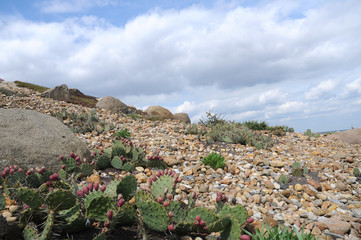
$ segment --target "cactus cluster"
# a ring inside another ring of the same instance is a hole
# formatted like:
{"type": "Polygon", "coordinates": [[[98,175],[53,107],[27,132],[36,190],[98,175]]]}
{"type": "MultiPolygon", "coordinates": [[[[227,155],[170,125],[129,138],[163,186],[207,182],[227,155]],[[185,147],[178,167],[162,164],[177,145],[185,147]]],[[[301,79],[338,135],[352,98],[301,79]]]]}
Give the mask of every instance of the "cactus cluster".
{"type": "Polygon", "coordinates": [[[147,157],[147,167],[153,168],[166,169],[167,167],[167,166],[164,161],[163,157],[159,156],[159,150],[158,152],[154,152],[152,155],[148,156],[147,157]]]}
{"type": "Polygon", "coordinates": [[[309,169],[306,167],[302,167],[301,163],[297,161],[292,164],[292,175],[295,177],[302,177],[309,172],[309,169]]]}
{"type": "Polygon", "coordinates": [[[92,174],[93,170],[93,168],[90,163],[88,163],[85,158],[83,162],[78,155],[72,152],[69,155],[69,157],[65,157],[62,155],[59,156],[60,161],[62,161],[62,168],[59,172],[59,174],[63,179],[68,177],[69,175],[74,174],[75,174],[76,178],[78,178],[84,176],[88,176],[92,174]]]}
{"type": "Polygon", "coordinates": [[[354,176],[359,177],[361,177],[361,173],[359,168],[355,167],[353,170],[353,172],[354,176]]]}

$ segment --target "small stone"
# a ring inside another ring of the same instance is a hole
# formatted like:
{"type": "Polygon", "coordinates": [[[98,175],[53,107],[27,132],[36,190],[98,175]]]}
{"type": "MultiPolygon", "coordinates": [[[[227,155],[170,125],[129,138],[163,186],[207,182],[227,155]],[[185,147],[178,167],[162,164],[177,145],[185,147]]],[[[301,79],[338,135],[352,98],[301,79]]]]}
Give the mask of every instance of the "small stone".
{"type": "Polygon", "coordinates": [[[303,188],[301,184],[296,184],[295,187],[295,191],[297,191],[298,192],[303,190],[303,188]]]}
{"type": "Polygon", "coordinates": [[[320,191],[322,190],[322,188],[321,184],[313,179],[310,179],[306,182],[309,184],[317,190],[320,191]]]}
{"type": "Polygon", "coordinates": [[[352,217],[358,218],[361,219],[361,209],[354,209],[352,212],[352,217]]]}
{"type": "Polygon", "coordinates": [[[274,184],[270,181],[265,181],[264,184],[267,188],[272,189],[274,189],[274,184]]]}
{"type": "Polygon", "coordinates": [[[8,223],[11,223],[16,221],[17,219],[17,217],[7,217],[6,219],[8,223]]]}
{"type": "Polygon", "coordinates": [[[208,188],[209,189],[208,185],[204,184],[201,184],[199,188],[199,192],[201,193],[205,193],[208,192],[208,188]]]}
{"type": "Polygon", "coordinates": [[[19,208],[20,207],[16,205],[13,205],[9,206],[9,211],[12,213],[16,212],[19,208]]]}
{"type": "Polygon", "coordinates": [[[6,218],[11,217],[12,217],[12,213],[11,213],[8,211],[4,211],[2,214],[2,216],[6,218]]]}
{"type": "Polygon", "coordinates": [[[144,168],[139,166],[135,168],[137,170],[135,171],[144,172],[144,168]]]}
{"type": "Polygon", "coordinates": [[[347,191],[348,189],[346,184],[340,181],[337,181],[336,184],[336,188],[341,191],[347,191]]]}
{"type": "Polygon", "coordinates": [[[280,167],[278,168],[283,167],[284,167],[286,163],[286,161],[272,160],[274,161],[270,161],[270,165],[273,167],[280,167]]]}
{"type": "Polygon", "coordinates": [[[351,224],[345,221],[342,221],[340,218],[336,217],[328,218],[320,217],[318,221],[318,223],[320,223],[325,224],[330,231],[330,232],[338,234],[343,235],[350,230],[351,226],[351,224]]]}
{"type": "Polygon", "coordinates": [[[320,235],[322,233],[320,229],[316,226],[312,229],[311,234],[312,234],[316,236],[320,235]]]}

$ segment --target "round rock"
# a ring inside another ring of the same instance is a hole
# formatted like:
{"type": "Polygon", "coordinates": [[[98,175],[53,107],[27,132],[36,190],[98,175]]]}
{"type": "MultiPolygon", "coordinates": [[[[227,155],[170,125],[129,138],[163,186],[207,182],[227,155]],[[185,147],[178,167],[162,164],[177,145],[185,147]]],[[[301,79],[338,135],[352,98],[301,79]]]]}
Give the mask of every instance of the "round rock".
{"type": "Polygon", "coordinates": [[[96,107],[99,108],[107,110],[113,113],[117,113],[121,112],[127,114],[128,112],[128,106],[122,102],[118,99],[110,96],[107,96],[102,98],[97,102],[96,107]]]}

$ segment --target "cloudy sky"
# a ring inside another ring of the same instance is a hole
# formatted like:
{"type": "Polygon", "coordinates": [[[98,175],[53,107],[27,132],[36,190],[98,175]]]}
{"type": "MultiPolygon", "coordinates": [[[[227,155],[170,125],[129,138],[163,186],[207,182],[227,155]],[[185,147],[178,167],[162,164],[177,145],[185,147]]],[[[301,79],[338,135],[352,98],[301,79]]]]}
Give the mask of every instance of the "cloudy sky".
{"type": "Polygon", "coordinates": [[[194,123],[203,117],[208,110],[222,115],[227,119],[239,121],[252,120],[264,120],[273,125],[287,125],[303,132],[308,128],[314,131],[323,131],[361,127],[361,0],[278,0],[272,1],[232,0],[130,0],[1,0],[0,8],[0,77],[8,81],[20,80],[50,87],[65,83],[72,88],[77,88],[86,94],[101,97],[109,95],[116,97],[125,103],[143,109],[150,105],[163,105],[173,112],[187,112],[194,123]]]}

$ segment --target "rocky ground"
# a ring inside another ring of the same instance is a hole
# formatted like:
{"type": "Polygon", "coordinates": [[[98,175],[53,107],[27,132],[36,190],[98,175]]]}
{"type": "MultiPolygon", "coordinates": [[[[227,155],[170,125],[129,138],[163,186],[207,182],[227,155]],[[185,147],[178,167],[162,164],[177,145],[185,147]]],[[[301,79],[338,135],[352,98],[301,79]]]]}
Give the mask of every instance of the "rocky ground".
{"type": "MultiPolygon", "coordinates": [[[[176,193],[182,196],[194,191],[198,193],[197,206],[214,206],[217,191],[227,195],[234,204],[241,204],[245,206],[251,216],[257,220],[256,224],[261,225],[264,221],[272,225],[281,224],[303,228],[322,239],[361,239],[361,180],[352,175],[354,167],[361,168],[361,144],[348,144],[325,135],[318,138],[309,137],[299,133],[288,133],[282,137],[273,136],[276,143],[270,150],[258,150],[252,147],[235,144],[226,144],[222,143],[209,145],[201,138],[195,135],[185,135],[185,126],[176,121],[151,121],[143,119],[134,119],[128,116],[110,113],[97,108],[98,117],[102,120],[116,125],[116,129],[107,133],[101,134],[90,133],[78,135],[92,151],[97,144],[102,148],[108,148],[111,144],[111,137],[115,130],[125,128],[130,131],[133,142],[142,144],[149,155],[154,151],[160,151],[168,164],[184,178],[181,187],[176,193]],[[291,182],[285,188],[276,182],[281,173],[291,177],[291,165],[296,161],[302,162],[311,172],[300,178],[293,177],[291,182]],[[222,154],[226,160],[226,168],[215,170],[201,163],[200,159],[213,151],[222,154]]],[[[41,97],[34,91],[17,87],[11,82],[0,82],[0,86],[20,93],[27,94],[29,97],[10,96],[0,95],[0,108],[18,108],[31,109],[48,114],[52,111],[60,111],[65,108],[70,112],[90,112],[89,108],[41,97]]],[[[146,177],[151,175],[150,170],[138,166],[136,176],[139,182],[145,185],[146,177]]],[[[102,171],[101,175],[107,174],[102,171]]]]}

